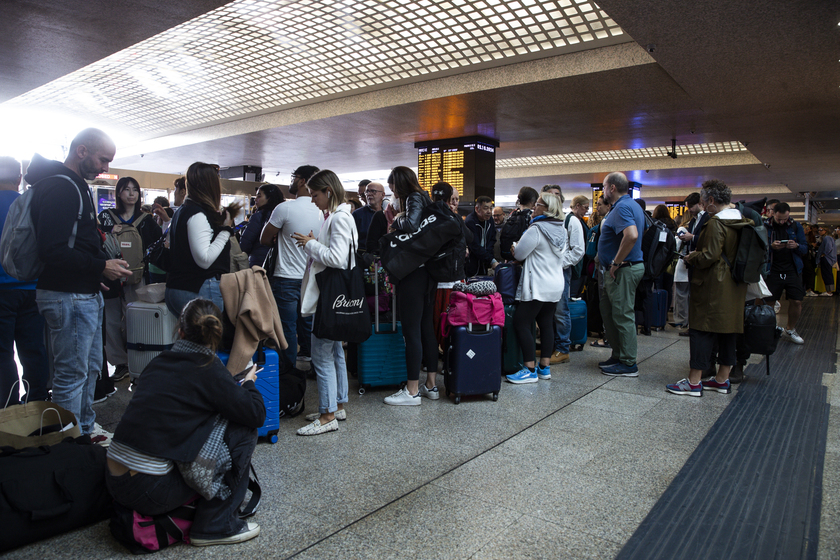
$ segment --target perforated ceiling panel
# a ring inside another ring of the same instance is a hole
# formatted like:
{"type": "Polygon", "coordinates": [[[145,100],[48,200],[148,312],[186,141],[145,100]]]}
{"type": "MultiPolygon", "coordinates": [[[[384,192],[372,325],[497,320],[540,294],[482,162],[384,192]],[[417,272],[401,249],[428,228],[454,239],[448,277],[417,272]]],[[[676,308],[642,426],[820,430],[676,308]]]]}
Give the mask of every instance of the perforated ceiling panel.
{"type": "MultiPolygon", "coordinates": [[[[650,147],[652,148],[631,149],[565,154],[549,155],[502,159],[496,161],[496,168],[508,168],[577,163],[605,161],[642,159],[658,157],[667,157],[672,147],[650,147]]],[[[675,148],[677,156],[703,155],[709,155],[746,152],[747,148],[737,141],[703,144],[679,145],[675,148]]]]}
{"type": "Polygon", "coordinates": [[[13,104],[88,113],[123,125],[147,137],[317,99],[477,66],[510,62],[547,51],[577,50],[582,42],[593,47],[624,32],[591,0],[519,1],[415,0],[303,0],[292,2],[277,0],[238,0],[160,34],[8,102],[13,104]]]}

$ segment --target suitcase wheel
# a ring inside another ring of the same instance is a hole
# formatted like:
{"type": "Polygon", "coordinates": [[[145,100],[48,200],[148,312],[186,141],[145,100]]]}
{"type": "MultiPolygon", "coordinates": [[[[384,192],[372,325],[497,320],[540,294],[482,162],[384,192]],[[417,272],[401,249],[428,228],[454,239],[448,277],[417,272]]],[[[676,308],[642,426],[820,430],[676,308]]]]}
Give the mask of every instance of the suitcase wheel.
{"type": "Polygon", "coordinates": [[[459,405],[461,401],[461,397],[457,395],[456,396],[454,401],[455,405],[459,405]]]}
{"type": "Polygon", "coordinates": [[[498,401],[498,393],[493,393],[492,398],[492,399],[494,402],[498,401]]]}
{"type": "Polygon", "coordinates": [[[361,395],[364,395],[366,390],[365,387],[361,386],[360,387],[358,391],[360,396],[361,395]]]}
{"type": "Polygon", "coordinates": [[[274,444],[278,442],[278,437],[276,433],[274,433],[270,435],[269,440],[270,443],[274,444]]]}
{"type": "Polygon", "coordinates": [[[584,350],[584,346],[583,344],[580,344],[576,345],[570,345],[570,349],[573,351],[582,351],[584,350]]]}

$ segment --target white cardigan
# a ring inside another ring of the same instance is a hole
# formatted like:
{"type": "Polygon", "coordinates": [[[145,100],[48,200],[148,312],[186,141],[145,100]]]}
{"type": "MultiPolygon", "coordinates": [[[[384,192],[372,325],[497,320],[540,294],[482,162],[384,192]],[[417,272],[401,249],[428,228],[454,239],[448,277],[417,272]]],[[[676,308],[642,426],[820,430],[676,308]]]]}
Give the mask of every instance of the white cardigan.
{"type": "MultiPolygon", "coordinates": [[[[350,211],[351,207],[348,203],[343,203],[323,222],[316,241],[308,241],[304,248],[309,260],[302,282],[301,303],[301,316],[310,316],[315,313],[320,293],[316,280],[316,274],[324,270],[328,267],[346,270],[351,243],[358,249],[358,235],[355,223],[350,211]]],[[[351,268],[355,267],[355,253],[350,258],[351,268]]]]}

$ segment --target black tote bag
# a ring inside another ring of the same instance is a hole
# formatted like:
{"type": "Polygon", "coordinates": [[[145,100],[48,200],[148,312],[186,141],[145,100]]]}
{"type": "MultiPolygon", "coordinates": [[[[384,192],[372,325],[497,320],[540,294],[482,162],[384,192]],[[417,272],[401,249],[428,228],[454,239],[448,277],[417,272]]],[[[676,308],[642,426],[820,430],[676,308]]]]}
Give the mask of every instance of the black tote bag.
{"type": "Polygon", "coordinates": [[[340,269],[328,267],[314,276],[316,280],[320,293],[313,322],[313,334],[321,339],[359,343],[366,341],[371,335],[371,322],[369,308],[366,301],[363,269],[358,264],[350,270],[351,258],[356,249],[352,243],[348,253],[348,269],[340,269]]]}
{"type": "Polygon", "coordinates": [[[421,216],[422,220],[417,231],[412,233],[406,233],[397,231],[386,234],[380,240],[380,252],[383,266],[388,272],[391,280],[401,280],[429,260],[439,255],[442,248],[448,243],[455,240],[462,235],[459,218],[453,214],[443,202],[437,201],[424,207],[421,216]]]}

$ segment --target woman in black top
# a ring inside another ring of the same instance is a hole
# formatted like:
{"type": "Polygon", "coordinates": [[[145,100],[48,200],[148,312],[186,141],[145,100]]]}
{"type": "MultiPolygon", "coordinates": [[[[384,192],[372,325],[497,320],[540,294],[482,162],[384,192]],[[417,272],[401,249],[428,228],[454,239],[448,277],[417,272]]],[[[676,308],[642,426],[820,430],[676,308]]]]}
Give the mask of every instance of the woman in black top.
{"type": "Polygon", "coordinates": [[[106,234],[122,234],[119,238],[114,237],[113,246],[115,251],[121,249],[120,243],[135,244],[136,240],[129,237],[129,228],[135,228],[140,240],[140,247],[127,247],[121,250],[121,258],[125,258],[134,274],[123,282],[116,281],[107,283],[108,290],[102,293],[105,300],[104,315],[104,334],[105,350],[107,361],[116,367],[114,380],[122,379],[128,372],[127,361],[125,316],[127,303],[138,301],[137,290],[147,284],[142,276],[143,264],[142,259],[147,248],[162,236],[162,229],[151,216],[141,211],[142,195],[138,182],[133,177],[121,177],[115,188],[116,208],[103,210],[98,216],[99,227],[106,234]]]}
{"type": "Polygon", "coordinates": [[[187,197],[174,216],[170,231],[170,254],[166,293],[166,304],[172,312],[179,315],[189,301],[200,296],[213,301],[220,309],[224,309],[219,283],[221,275],[230,271],[230,238],[233,233],[231,215],[220,212],[221,198],[221,188],[217,166],[196,162],[189,167],[186,175],[187,197]]]}
{"type": "MultiPolygon", "coordinates": [[[[256,198],[256,209],[252,215],[239,241],[242,250],[249,255],[249,266],[263,266],[269,247],[260,243],[260,235],[265,224],[269,219],[274,209],[285,200],[283,193],[277,185],[267,184],[259,187],[256,198]]],[[[274,271],[269,271],[270,276],[274,271]]]]}
{"type": "MultiPolygon", "coordinates": [[[[384,399],[385,404],[396,405],[421,405],[421,394],[431,399],[439,399],[439,393],[436,387],[428,388],[424,385],[420,388],[419,379],[421,364],[430,372],[436,372],[438,364],[438,348],[433,326],[434,296],[437,284],[428,273],[425,266],[421,266],[401,280],[397,288],[397,312],[401,323],[406,346],[407,384],[405,388],[384,399]]],[[[432,203],[428,195],[419,184],[413,170],[400,166],[393,169],[388,180],[400,202],[400,208],[405,210],[394,219],[391,230],[407,233],[416,232],[420,226],[423,209],[432,203]]]]}
{"type": "Polygon", "coordinates": [[[116,502],[143,515],[153,516],[168,512],[186,503],[198,493],[201,497],[195,502],[196,512],[191,531],[191,544],[198,546],[241,542],[257,536],[260,530],[259,525],[239,519],[238,510],[244,499],[249,481],[250,459],[257,442],[257,430],[265,421],[266,412],[262,396],[256,386],[256,365],[249,370],[241,384],[237,383],[214,353],[222,339],[221,311],[207,299],[195,299],[188,304],[179,318],[179,339],[170,351],[164,351],[148,364],[121,420],[108,450],[106,484],[116,502]],[[211,441],[224,448],[214,453],[202,453],[220,461],[229,453],[231,466],[220,479],[212,477],[212,484],[195,476],[198,453],[211,441]]]}

